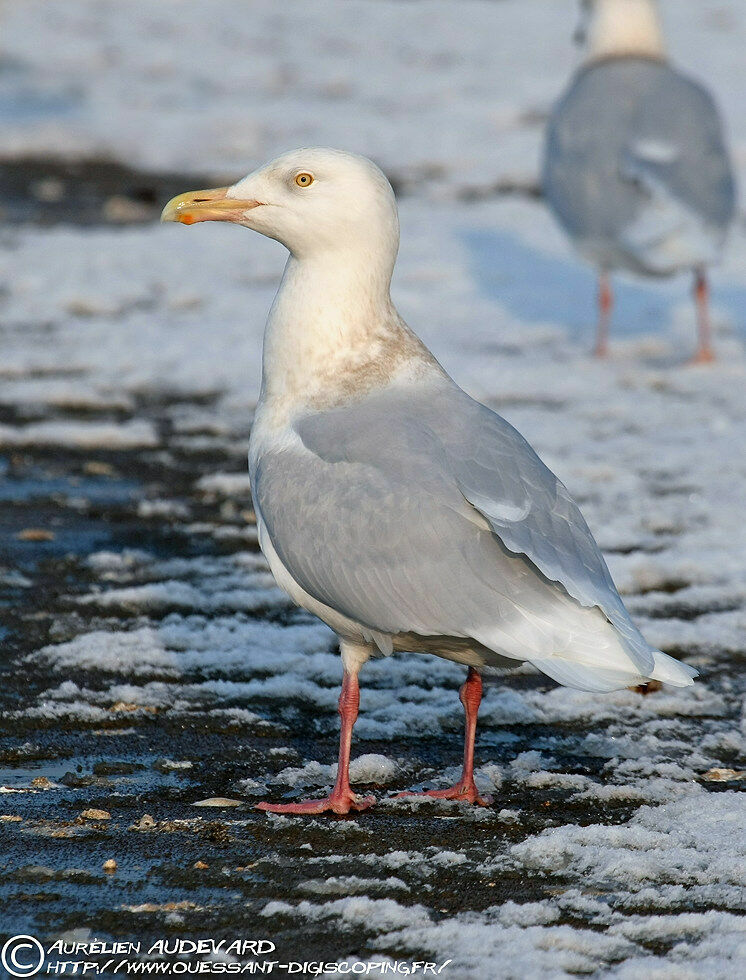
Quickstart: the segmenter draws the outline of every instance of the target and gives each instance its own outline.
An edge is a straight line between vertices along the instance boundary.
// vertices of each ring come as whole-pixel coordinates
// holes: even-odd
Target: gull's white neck
[[[665,59],[665,47],[657,10],[652,0],[597,0],[588,31],[587,61],[591,62],[610,57],[633,56]]]
[[[302,257],[290,256],[265,328],[260,404],[280,420],[304,408],[322,409],[353,399],[378,386],[383,386],[409,365],[438,365],[425,347],[400,318],[391,300],[389,289],[393,264],[377,263],[369,253],[361,255],[357,261],[351,261],[349,253],[337,255],[323,254]]]

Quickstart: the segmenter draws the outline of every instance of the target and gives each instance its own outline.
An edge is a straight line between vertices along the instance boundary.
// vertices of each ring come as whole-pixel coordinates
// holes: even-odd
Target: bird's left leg
[[[596,358],[606,358],[609,353],[609,328],[613,305],[613,293],[610,275],[606,269],[602,269],[599,274],[598,287],[598,316],[595,347],[593,353]]]
[[[341,640],[341,650],[343,665],[343,681],[338,707],[341,722],[337,778],[331,793],[326,798],[285,804],[271,804],[264,802],[257,805],[257,809],[274,813],[303,814],[311,815],[330,811],[339,814],[347,814],[351,810],[361,811],[368,808],[376,802],[374,796],[360,796],[352,791],[349,782],[349,771],[352,731],[358,714],[359,702],[358,672],[372,653],[368,646]]]
[[[467,678],[460,690],[459,695],[465,711],[465,739],[463,768],[461,778],[454,786],[440,790],[431,790],[423,792],[405,792],[397,795],[401,797],[422,795],[437,798],[452,799],[486,806],[492,803],[492,797],[479,795],[473,776],[475,738],[478,712],[482,697],[482,677],[475,668],[469,667]]]
[[[695,274],[694,295],[697,313],[698,337],[698,348],[690,363],[695,364],[711,363],[715,360],[715,356],[711,341],[711,327],[709,311],[709,291],[706,273],[700,269]]]

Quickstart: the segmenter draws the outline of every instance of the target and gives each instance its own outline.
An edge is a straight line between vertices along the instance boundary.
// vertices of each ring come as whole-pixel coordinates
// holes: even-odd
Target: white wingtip
[[[692,686],[694,677],[698,676],[698,670],[659,651],[652,651],[654,659],[654,669],[648,677],[632,671],[580,664],[557,657],[541,659],[533,658],[531,663],[559,683],[569,687],[590,692],[606,693],[644,683],[652,679],[680,688]]]
[[[699,673],[695,668],[659,651],[654,651],[655,668],[651,676],[654,679],[673,686],[682,687],[692,686],[695,678]]]

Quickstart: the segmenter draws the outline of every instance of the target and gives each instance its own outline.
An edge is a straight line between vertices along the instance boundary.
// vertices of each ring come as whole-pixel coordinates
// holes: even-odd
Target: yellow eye
[[[313,183],[314,179],[310,173],[304,172],[299,174],[295,178],[295,183],[300,187],[305,188],[309,186]]]

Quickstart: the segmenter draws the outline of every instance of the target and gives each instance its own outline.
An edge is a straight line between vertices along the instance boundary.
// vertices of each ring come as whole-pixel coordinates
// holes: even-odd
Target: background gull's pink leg
[[[601,358],[607,357],[609,353],[609,327],[613,303],[613,295],[609,273],[604,270],[599,273],[598,307],[598,316],[596,340],[594,351],[594,356]]]
[[[697,313],[698,337],[698,348],[690,363],[695,364],[702,364],[711,363],[715,360],[715,356],[711,341],[711,327],[709,311],[709,289],[706,275],[704,271],[698,270],[695,275],[694,295]]]

